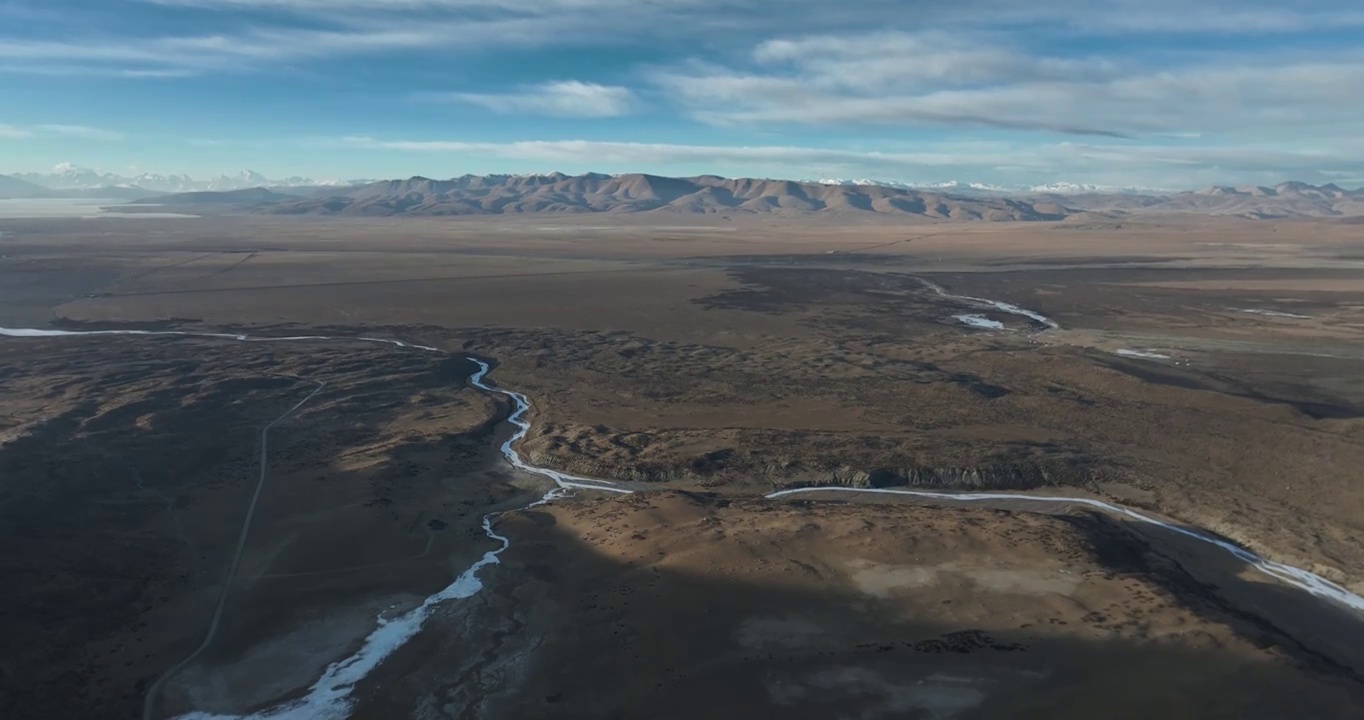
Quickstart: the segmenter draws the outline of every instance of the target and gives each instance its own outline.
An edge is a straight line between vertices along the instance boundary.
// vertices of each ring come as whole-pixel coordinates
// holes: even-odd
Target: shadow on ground
[[[514,542],[476,600],[447,606],[436,623],[391,659],[365,686],[355,717],[618,718],[764,717],[827,718],[1354,718],[1364,698],[1358,667],[1364,623],[1299,592],[1243,577],[1243,568],[1175,537],[1139,538],[1115,521],[1092,514],[1065,517],[976,509],[805,502],[777,503],[662,491],[614,499],[586,499],[507,516],[498,525]]]

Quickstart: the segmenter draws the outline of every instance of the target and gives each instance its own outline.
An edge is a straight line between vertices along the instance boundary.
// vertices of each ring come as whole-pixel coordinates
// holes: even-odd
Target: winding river
[[[377,625],[354,654],[331,664],[302,697],[262,711],[243,716],[194,712],[180,716],[177,720],[340,720],[348,716],[352,705],[351,693],[354,687],[390,655],[418,633],[436,606],[443,602],[471,597],[483,588],[477,574],[485,567],[499,563],[499,555],[510,546],[510,540],[494,531],[493,523],[499,512],[483,516],[482,526],[486,535],[499,546],[487,552],[446,587],[425,599],[422,604],[395,617],[379,616]],[[501,451],[508,462],[519,470],[548,478],[557,485],[539,500],[521,509],[538,506],[564,496],[572,490],[594,490],[625,494],[632,493],[607,481],[577,476],[531,465],[522,459],[514,446],[530,431],[531,423],[526,417],[531,405],[525,395],[488,384],[485,380],[491,366],[481,360],[470,358],[480,368],[468,379],[472,385],[486,392],[503,395],[511,399],[515,407],[507,420],[518,429],[501,445]],[[125,335],[185,337],[224,339],[246,342],[354,341],[389,344],[401,348],[445,354],[438,348],[386,338],[319,336],[256,337],[244,334],[127,330],[76,331],[0,328],[0,336],[24,338]],[[249,530],[249,521],[242,534]]]
[[[922,278],[915,278],[926,288],[943,298],[960,302],[983,309],[993,310],[1026,318],[1048,330],[1057,330],[1061,327],[1058,322],[1040,313],[1006,302],[952,293],[941,286]]]
[[[427,598],[421,605],[391,617],[381,614],[374,629],[352,655],[329,665],[320,678],[299,698],[243,717],[195,712],[180,716],[179,720],[341,720],[349,715],[353,702],[351,694],[356,684],[420,631],[436,606],[444,602],[471,597],[481,590],[480,570],[500,562],[499,555],[510,546],[510,540],[494,531],[495,513],[482,518],[483,532],[499,546],[487,552],[445,588]],[[861,489],[838,487],[813,487],[777,491],[764,496],[773,500],[800,495],[823,493],[857,493],[903,496],[952,502],[1021,502],[1057,507],[1086,506],[1138,522],[1154,525],[1215,547],[1276,580],[1363,613],[1364,597],[1309,571],[1273,561],[1204,532],[1160,520],[1123,506],[1084,497],[1046,497],[1017,493],[955,493],[897,489]],[[551,502],[576,490],[628,494],[632,491],[605,480],[577,476],[527,463],[514,448],[528,433],[532,425],[526,416],[531,404],[525,395],[487,383],[488,363],[473,358],[479,368],[468,380],[477,389],[508,397],[516,407],[507,420],[517,429],[501,446],[502,455],[517,470],[551,479],[556,486],[529,507]],[[124,330],[74,331],[0,328],[0,336],[23,338],[118,335],[199,337],[249,342],[352,341],[390,344],[400,348],[439,353],[446,352],[434,347],[385,338],[324,336],[253,337],[247,334]],[[1059,325],[1041,314],[1006,303],[955,295],[924,280],[925,285],[942,296],[1028,318],[1050,329]]]

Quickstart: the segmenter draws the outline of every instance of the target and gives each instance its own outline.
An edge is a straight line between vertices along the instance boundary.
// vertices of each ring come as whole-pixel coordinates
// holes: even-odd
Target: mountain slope
[[[249,189],[220,192],[214,191],[192,192],[158,196],[140,199],[130,204],[148,204],[181,206],[194,205],[247,206],[297,199],[297,196],[279,193],[263,188],[251,188]]]
[[[52,192],[45,188],[18,178],[6,175],[0,175],[0,199],[27,199],[52,197]]]

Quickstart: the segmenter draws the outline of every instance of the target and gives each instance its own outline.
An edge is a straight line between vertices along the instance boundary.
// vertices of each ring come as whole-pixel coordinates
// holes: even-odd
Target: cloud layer
[[[661,70],[653,78],[698,120],[719,125],[770,123],[913,125],[968,125],[1080,135],[1123,137],[1155,133],[1223,133],[1247,130],[1322,128],[1346,133],[1364,109],[1364,51],[1226,56],[1155,68],[1137,58],[1082,56],[1061,57],[1023,51],[1004,40],[983,36],[885,32],[859,35],[828,35],[764,41],[752,50],[750,67],[743,71],[698,61],[690,68]]]
[[[332,105],[354,97],[348,132],[357,137],[451,137],[435,129],[456,118],[462,137],[435,141],[375,140],[347,145],[400,154],[415,144],[529,162],[641,163],[658,172],[685,165],[770,167],[801,176],[832,170],[922,180],[928,173],[985,180],[1026,175],[1044,181],[1069,173],[1172,185],[1292,178],[1364,177],[1358,144],[1364,94],[1364,11],[1355,0],[1037,0],[1023,4],[1014,0],[788,0],[780,8],[739,0],[83,0],[63,11],[45,0],[0,0],[0,83],[45,82],[53,91],[98,77],[119,85],[164,86],[165,106],[147,109],[193,125],[195,108],[175,104],[178,86],[249,88],[277,96],[317,94]],[[0,126],[0,139],[71,138],[126,141],[122,132],[85,126],[102,122],[96,113],[61,124],[20,120]],[[247,106],[253,137],[272,138],[273,127]],[[506,140],[510,128],[527,141]]]
[[[80,125],[60,124],[40,124],[28,126],[22,126],[0,123],[0,138],[9,139],[44,137],[52,137],[107,141],[119,141],[125,139],[124,133],[104,129]]]
[[[624,87],[602,85],[571,80],[550,82],[528,87],[514,93],[467,93],[427,94],[426,98],[455,100],[481,106],[499,113],[509,114],[522,113],[560,117],[578,117],[591,118],[614,117],[628,114],[635,103],[634,93]]]

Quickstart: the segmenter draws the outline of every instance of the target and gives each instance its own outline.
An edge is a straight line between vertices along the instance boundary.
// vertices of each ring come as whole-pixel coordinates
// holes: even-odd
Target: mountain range
[[[233,175],[224,175],[206,180],[198,180],[186,175],[144,173],[130,176],[62,163],[45,173],[17,173],[9,177],[61,194],[71,191],[117,190],[122,189],[132,190],[136,196],[145,196],[149,193],[172,193],[229,191],[260,187],[280,187],[285,188],[335,186],[359,184],[368,181],[320,181],[298,176],[281,179],[272,179],[253,171],[245,170]]]
[[[251,213],[368,216],[421,215],[425,216],[545,213],[624,213],[830,215],[916,216],[928,220],[1057,220],[1085,212],[1110,215],[1180,213],[1235,216],[1255,219],[1364,216],[1364,190],[1347,190],[1337,186],[1287,182],[1275,186],[1217,187],[1174,194],[1098,191],[1077,186],[1039,187],[1014,195],[893,187],[867,182],[793,181],[707,176],[677,178],[640,174],[610,175],[592,173],[576,176],[555,173],[531,175],[467,175],[443,181],[421,177],[373,182],[349,187],[263,188],[247,191],[201,192],[148,199],[157,204],[212,206]]]
[[[978,194],[1021,196],[1033,194],[1060,194],[1064,195],[1100,193],[1109,194],[1168,194],[1174,191],[1134,186],[1112,186],[1058,182],[1040,185],[1023,185],[1009,186],[952,180],[917,184],[891,180],[824,178],[818,180],[801,182],[815,182],[820,184],[858,186],[874,185],[910,189],[920,189],[973,195]]]
[[[577,176],[553,173],[542,175],[467,175],[446,181],[421,177],[376,182],[353,187],[309,192],[304,197],[277,190],[268,197],[243,198],[241,208],[260,213],[384,216],[393,215],[473,215],[543,213],[612,213],[751,214],[868,213],[960,220],[1060,220],[1067,214],[1060,205],[1007,198],[970,198],[885,186],[847,186],[777,180],[723,178],[716,176],[677,178],[640,174],[608,175],[591,173]],[[168,196],[149,200],[159,204],[208,204],[202,193],[187,197]],[[212,203],[220,205],[229,198],[217,197]]]
[[[1274,186],[1217,186],[1194,191],[1160,195],[1131,193],[1039,194],[1033,198],[1063,202],[1072,209],[1103,213],[1192,214],[1231,216],[1253,219],[1277,219],[1311,217],[1364,217],[1364,189],[1348,190],[1332,184],[1318,186],[1300,182],[1285,182]]]
[[[1364,190],[1288,181],[1274,186],[1221,186],[1179,193],[1063,183],[1012,189],[977,183],[946,182],[927,187],[865,179],[796,181],[706,176],[676,178],[642,174],[596,174],[466,175],[444,181],[421,177],[387,181],[321,182],[301,177],[272,179],[251,171],[201,181],[182,175],[144,174],[130,177],[63,164],[49,172],[0,176],[0,198],[108,198],[266,214],[357,215],[361,216],[556,213],[802,214],[916,216],[931,220],[1058,220],[1083,212],[1111,215],[1177,213],[1237,216],[1253,219],[1364,216]]]

